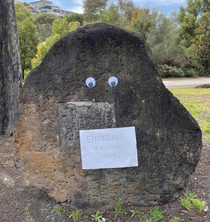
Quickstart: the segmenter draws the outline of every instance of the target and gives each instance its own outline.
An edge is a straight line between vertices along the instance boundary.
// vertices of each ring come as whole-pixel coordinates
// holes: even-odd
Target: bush
[[[185,75],[185,74],[182,69],[175,66],[170,66],[166,64],[162,65],[158,65],[157,67],[158,71],[162,78],[178,77],[184,77]]]
[[[191,68],[184,68],[184,72],[186,77],[197,77],[198,75],[198,74],[195,69]]]

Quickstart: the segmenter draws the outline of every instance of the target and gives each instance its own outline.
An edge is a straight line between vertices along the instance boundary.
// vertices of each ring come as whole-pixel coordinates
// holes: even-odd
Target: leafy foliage
[[[97,211],[95,215],[91,215],[92,219],[90,220],[97,221],[102,218],[102,216],[101,212]]]
[[[61,206],[57,206],[56,205],[55,210],[57,214],[61,214],[62,210],[62,207]]]
[[[40,24],[44,24],[48,23],[52,24],[56,19],[60,19],[59,16],[58,16],[55,14],[47,13],[46,12],[39,14],[35,14],[33,15],[34,23],[35,25]]]
[[[187,60],[187,54],[184,47],[180,46],[179,40],[178,27],[176,23],[172,17],[168,19],[163,13],[159,13],[157,10],[153,10],[136,8],[133,11],[130,25],[128,28],[138,33],[144,37],[149,55],[154,62],[159,65],[166,64],[174,66],[183,67]]]
[[[32,68],[34,68],[38,66],[41,62],[49,50],[54,44],[54,43],[60,39],[60,35],[56,34],[58,35],[55,35],[46,39],[46,41],[39,44],[38,44],[37,48],[37,52],[36,56],[32,59],[31,64],[32,62]]]
[[[115,5],[113,4],[112,3],[106,11],[102,11],[102,9],[99,14],[100,21],[103,22],[109,23],[115,25],[119,25],[119,21],[120,17],[119,12],[119,8]]]
[[[81,215],[81,210],[76,209],[74,210],[73,210],[69,217],[74,219],[72,220],[74,221],[79,220],[79,219]]]
[[[144,216],[144,212],[139,211],[136,209],[132,210],[130,210],[131,214],[131,218],[135,217],[139,217],[140,218],[143,214]]]
[[[190,210],[191,208],[191,204],[189,199],[188,198],[180,197],[180,202],[181,204],[185,209]]]
[[[193,193],[190,193],[184,197],[182,197],[180,198],[180,202],[184,208],[186,208],[188,210],[192,209],[193,206],[200,214],[204,210],[206,205],[205,201],[203,201],[199,199],[195,198],[197,197],[197,195]]]
[[[206,202],[199,199],[192,199],[193,206],[196,208],[199,213],[203,213],[202,212],[205,208],[206,203],[204,203]]]
[[[161,220],[163,218],[163,214],[161,210],[160,211],[159,206],[156,206],[152,208],[149,210],[149,213],[152,219],[157,220]]]
[[[126,0],[118,0],[118,2],[119,3],[115,4],[112,2],[108,5],[104,9],[99,11],[99,18],[101,22],[106,22],[115,25],[123,27],[128,27],[131,21],[132,14],[134,7],[132,1]]]
[[[32,21],[31,14],[30,10],[25,9],[24,5],[22,4],[24,3],[19,2],[18,1],[15,5],[16,18],[18,23],[23,22],[26,18],[30,18],[31,22]]]
[[[16,11],[17,23],[19,39],[20,49],[20,53],[21,65],[23,78],[24,80],[24,73],[26,69],[31,69],[32,65],[31,64],[31,60],[35,55],[37,51],[37,45],[39,40],[38,38],[38,34],[36,26],[33,23],[30,11],[26,9],[25,8],[22,2],[17,2],[15,6]]]
[[[91,22],[95,21],[94,22],[98,21],[99,17],[99,14],[100,10],[105,10],[107,4],[107,0],[84,0],[83,3],[84,13],[84,17],[87,22]]]
[[[184,77],[185,75],[185,74],[181,68],[177,68],[176,66],[169,66],[165,64],[163,65],[158,65],[157,68],[162,78],[175,77]]]
[[[132,1],[130,0],[118,0],[118,6],[120,14],[120,23],[119,25],[123,27],[127,27],[130,23],[132,15],[134,9],[134,5]]]
[[[138,33],[144,37],[146,40],[147,34],[149,32],[152,25],[151,14],[150,15],[150,10],[146,8],[141,9],[139,8],[135,8],[133,11],[131,19],[131,23],[129,28],[134,31]]]
[[[180,220],[180,218],[175,216],[173,216],[173,218],[168,221],[171,222],[179,222]]]
[[[37,47],[37,52],[36,56],[32,59],[32,67],[34,68],[38,66],[41,62],[49,50],[54,44],[56,42],[62,37],[72,31],[75,31],[80,25],[80,23],[78,22],[72,22],[68,23],[67,17],[62,18],[64,19],[57,19],[53,22],[52,31],[52,36],[46,39],[45,42],[40,43]]]
[[[68,23],[73,22],[79,22],[81,27],[83,24],[84,19],[82,14],[78,14],[74,13],[76,14],[72,14],[66,17],[68,21]]]
[[[180,7],[180,11],[178,15],[174,14],[169,17],[162,13],[156,10],[151,10],[144,8],[134,7],[132,0],[120,0],[116,1],[102,0],[83,0],[84,15],[73,14],[62,19],[55,15],[47,13],[44,13],[31,16],[30,11],[26,10],[21,2],[16,2],[16,14],[18,22],[18,27],[20,39],[21,51],[21,64],[23,72],[27,69],[31,68],[31,58],[34,58],[32,64],[35,68],[41,61],[53,44],[63,36],[76,29],[84,24],[97,22],[100,21],[123,27],[136,32],[143,36],[145,40],[147,50],[149,55],[156,65],[162,77],[175,77],[205,75],[210,75],[210,4],[209,0],[187,0],[187,7]],[[38,38],[36,28],[34,28],[33,22],[38,29],[39,37],[42,42],[36,49]]]
[[[199,73],[199,75],[210,75],[210,27],[210,12],[205,12],[207,13],[202,14],[199,20],[199,26],[195,31],[196,35],[194,39],[193,38],[192,43],[189,49],[191,56],[191,64]]]
[[[45,39],[51,36],[52,32],[52,24],[56,19],[60,19],[57,15],[49,13],[43,13],[39,14],[36,14],[32,16],[33,18],[35,26],[36,25],[39,36],[39,40],[42,42],[46,40]]]
[[[125,214],[126,212],[124,210],[124,206],[123,208],[124,202],[118,201],[117,204],[114,205],[114,213],[115,217],[119,216],[121,214]]]
[[[180,24],[180,38],[184,46],[188,48],[190,56],[188,65],[187,65],[189,69],[195,69],[199,75],[210,75],[210,40],[209,42],[210,34],[210,1],[206,0],[187,0],[187,8],[181,7],[178,16],[178,20]]]

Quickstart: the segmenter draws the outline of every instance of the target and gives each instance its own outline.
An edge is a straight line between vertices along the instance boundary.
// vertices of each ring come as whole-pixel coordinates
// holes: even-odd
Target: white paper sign
[[[135,127],[127,127],[123,128],[110,128],[106,129],[84,130],[80,130],[80,140],[82,163],[82,169],[93,169],[114,168],[133,167],[138,166],[137,147],[136,136],[135,131]]]

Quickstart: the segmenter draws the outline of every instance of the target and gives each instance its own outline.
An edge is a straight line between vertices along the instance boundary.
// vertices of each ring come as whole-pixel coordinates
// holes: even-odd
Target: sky
[[[141,8],[144,7],[152,9],[152,8],[156,8],[166,13],[166,14],[170,14],[172,12],[176,11],[178,12],[181,5],[185,7],[186,5],[186,1],[184,0],[133,0],[134,5]],[[53,4],[53,5],[58,6],[62,9],[72,11],[78,13],[83,13],[83,0],[49,0],[54,3]],[[20,0],[23,2],[28,2],[35,1],[37,0]],[[113,1],[116,2],[116,0]]]

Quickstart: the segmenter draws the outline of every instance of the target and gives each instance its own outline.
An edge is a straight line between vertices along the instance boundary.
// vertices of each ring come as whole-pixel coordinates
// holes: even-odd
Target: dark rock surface
[[[119,200],[138,205],[148,205],[168,202],[173,200],[179,196],[182,190],[186,185],[199,160],[202,145],[200,128],[195,120],[173,95],[165,88],[155,67],[147,54],[143,39],[135,33],[103,23],[99,23],[83,27],[59,40],[50,50],[41,64],[29,74],[20,95],[20,117],[16,124],[15,138],[16,146],[16,154],[20,165],[29,181],[36,186],[46,188],[49,194],[59,201],[69,200],[76,208],[84,208],[116,203]],[[134,168],[91,170],[82,170],[78,135],[75,137],[73,143],[68,143],[60,137],[65,134],[65,118],[72,115],[66,113],[64,106],[70,102],[88,102],[110,104],[110,111],[115,114],[115,122],[110,118],[110,124],[114,123],[114,127],[124,127],[135,126],[137,141],[139,166]],[[102,121],[100,128],[106,128],[107,122],[102,120],[108,115],[99,115],[93,108],[87,120],[96,119]],[[88,88],[85,83],[86,79],[91,76],[95,78],[97,84],[92,88]],[[116,87],[110,87],[107,82],[110,76],[116,76],[119,82]],[[76,129],[89,129],[88,124],[79,124]]]
[[[15,1],[10,0],[6,1],[1,1],[0,4],[0,135],[5,134],[10,135],[13,131],[13,125],[15,117],[18,111],[18,93],[20,77],[21,70],[20,69],[20,65],[19,46],[17,29],[15,13],[14,2]]]
[[[84,102],[69,102],[67,103],[63,103],[59,104],[58,111],[59,136],[59,140],[61,145],[63,145],[67,150],[71,147],[80,147],[79,140],[79,129],[94,129],[109,128],[113,128],[115,125],[114,107],[113,104],[106,103]]]

